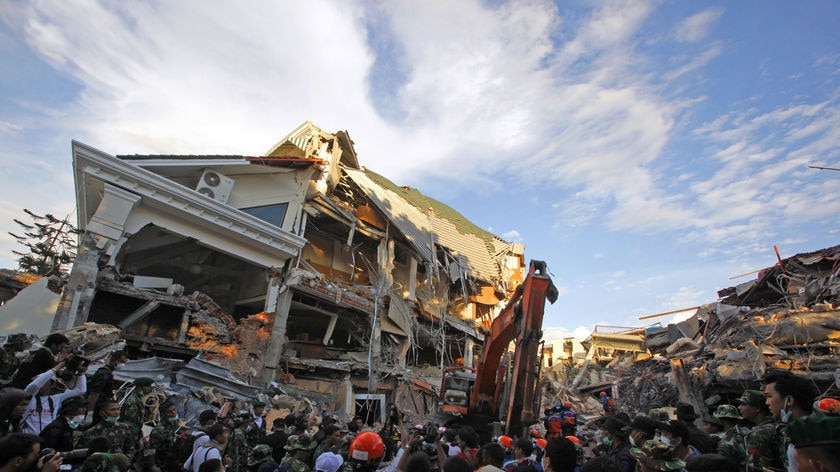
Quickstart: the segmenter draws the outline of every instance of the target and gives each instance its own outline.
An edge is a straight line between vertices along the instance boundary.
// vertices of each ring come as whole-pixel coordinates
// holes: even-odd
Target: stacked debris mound
[[[679,392],[672,379],[670,363],[661,357],[655,357],[635,362],[632,366],[623,368],[621,377],[616,381],[616,396],[621,406],[620,410],[647,413],[654,409],[676,405],[679,400]],[[601,408],[600,402],[597,408]]]
[[[810,378],[823,394],[836,394],[840,387],[840,365],[836,357],[840,341],[840,310],[835,308],[840,302],[840,246],[795,256],[761,272],[756,280],[720,291],[721,301],[703,306],[688,320],[662,328],[651,328],[646,334],[646,345],[653,354],[661,354],[668,362],[653,360],[635,363],[634,369],[642,369],[657,378],[654,384],[662,386],[676,384],[681,401],[690,401],[693,396],[699,408],[701,401],[708,406],[720,401],[732,401],[745,389],[759,387],[760,381],[769,369],[782,369]],[[645,398],[650,386],[643,380],[645,372],[634,372],[618,383],[622,398],[641,412],[652,403]],[[679,369],[685,369],[685,385],[680,385]]]

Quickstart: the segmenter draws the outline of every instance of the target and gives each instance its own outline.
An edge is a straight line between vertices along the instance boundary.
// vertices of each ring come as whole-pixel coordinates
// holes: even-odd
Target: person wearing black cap
[[[87,400],[81,397],[73,397],[64,401],[59,409],[59,414],[57,418],[43,428],[40,433],[41,438],[43,439],[42,448],[51,448],[61,452],[70,451],[74,449],[74,433],[84,420],[87,407]]]
[[[618,464],[622,472],[632,472],[635,467],[635,460],[630,453],[630,445],[627,432],[624,428],[628,425],[615,417],[610,415],[603,423],[603,427],[611,444],[610,448],[606,455],[612,458],[616,464]]]
[[[799,469],[803,472],[840,472],[840,416],[819,415],[802,417],[793,421],[785,427],[784,431],[793,446]]]
[[[640,415],[633,418],[629,425],[623,428],[628,434],[628,438],[631,446],[640,447],[646,441],[653,440],[656,433],[657,425],[656,421],[646,416]]]
[[[690,439],[688,443],[693,446],[701,453],[715,453],[717,441],[697,427],[694,422],[699,417],[691,404],[685,403],[678,403],[676,409],[676,416],[678,420],[684,422],[688,429],[690,434]]]
[[[690,432],[688,426],[685,422],[678,420],[668,420],[670,421],[660,423],[659,428],[662,433],[660,440],[667,444],[673,445],[678,460],[687,461],[701,454],[696,448],[689,443],[690,437]]]

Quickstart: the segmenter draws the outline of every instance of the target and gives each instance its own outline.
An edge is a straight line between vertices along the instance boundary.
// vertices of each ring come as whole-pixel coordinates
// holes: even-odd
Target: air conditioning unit
[[[234,179],[228,177],[216,171],[205,169],[196,187],[196,191],[225,204],[229,198],[235,182]]]

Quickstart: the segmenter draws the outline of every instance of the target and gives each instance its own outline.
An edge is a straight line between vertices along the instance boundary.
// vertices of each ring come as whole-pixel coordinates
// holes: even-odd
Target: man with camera
[[[39,434],[43,429],[57,418],[63,401],[67,399],[83,395],[87,389],[87,383],[84,371],[80,368],[74,371],[64,372],[67,360],[63,360],[51,368],[40,374],[25,388],[25,392],[33,396],[22,417],[21,424],[21,431],[26,433]],[[59,381],[59,373],[63,373],[65,377],[75,378],[75,384],[72,389],[68,389],[60,393],[51,394],[55,388],[64,384]]]
[[[48,370],[54,367],[64,356],[69,355],[69,339],[64,335],[60,333],[52,333],[45,339],[42,347],[31,353],[21,364],[10,385],[16,388],[23,388],[31,382],[35,376]]]
[[[32,434],[22,433],[12,433],[0,439],[0,472],[57,472],[60,468],[62,461],[61,455],[53,451],[51,455],[41,454],[41,438]]]

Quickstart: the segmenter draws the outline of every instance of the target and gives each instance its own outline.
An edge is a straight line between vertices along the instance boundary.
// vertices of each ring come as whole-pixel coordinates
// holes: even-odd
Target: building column
[[[280,277],[275,276],[270,279],[266,301],[266,313],[274,313],[274,322],[272,326],[272,331],[268,347],[263,358],[263,378],[266,385],[276,379],[276,371],[286,345],[286,329],[292,302],[293,291],[281,282]]]
[[[76,258],[71,270],[68,283],[64,289],[53,322],[52,331],[65,330],[82,324],[87,321],[96,289],[96,283],[101,261],[109,260],[117,251],[122,241],[125,225],[131,212],[141,200],[140,196],[106,183],[103,198],[91,219],[87,224],[79,245]]]

